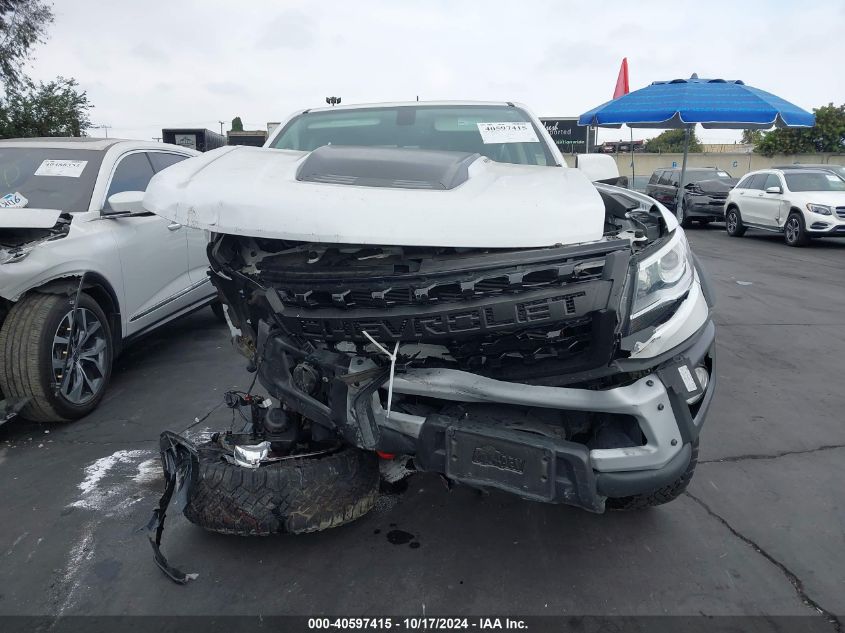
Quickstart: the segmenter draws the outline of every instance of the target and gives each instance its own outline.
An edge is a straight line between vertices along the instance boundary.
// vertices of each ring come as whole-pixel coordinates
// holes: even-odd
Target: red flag
[[[619,72],[613,96],[614,99],[629,93],[629,86],[628,65],[627,58],[623,58]]]

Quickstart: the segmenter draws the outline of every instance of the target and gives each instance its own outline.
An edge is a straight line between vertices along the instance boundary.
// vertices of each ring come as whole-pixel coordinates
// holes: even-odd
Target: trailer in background
[[[267,125],[267,132],[268,138],[271,138],[276,130],[281,124],[281,122],[268,122]]]
[[[226,145],[226,137],[207,129],[194,129],[170,128],[168,129],[162,129],[162,142],[169,143],[197,150],[201,152],[208,151]]]
[[[263,130],[243,130],[241,131],[231,131],[227,132],[228,145],[242,145],[255,146],[259,147],[263,146],[267,138],[267,131]]]

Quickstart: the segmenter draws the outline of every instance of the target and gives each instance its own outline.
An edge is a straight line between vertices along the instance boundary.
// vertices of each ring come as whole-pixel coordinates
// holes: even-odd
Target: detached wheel
[[[693,476],[697,464],[698,454],[698,441],[692,443],[692,450],[689,464],[685,472],[674,482],[649,494],[636,495],[625,497],[609,498],[605,501],[607,509],[624,511],[633,510],[639,510],[660,505],[671,502],[683,493],[687,488]]]
[[[732,207],[727,210],[725,219],[726,225],[726,231],[729,236],[734,237],[740,237],[744,235],[747,229],[747,228],[743,223],[738,208]]]
[[[784,227],[784,235],[785,241],[788,246],[797,247],[804,246],[809,243],[809,236],[807,235],[803,217],[801,214],[793,212],[788,217]]]
[[[33,293],[13,306],[0,330],[0,391],[8,397],[30,399],[19,415],[33,421],[67,421],[82,417],[96,408],[103,396],[110,379],[113,359],[113,340],[107,318],[98,304],[88,295],[82,293],[76,314],[67,296]],[[77,323],[71,327],[74,317]]]
[[[692,222],[691,218],[687,216],[686,209],[686,204],[685,199],[682,198],[680,205],[678,206],[678,210],[676,216],[680,225],[685,229],[688,229],[692,227]]]
[[[248,536],[264,536],[279,533],[303,533],[319,531],[349,523],[367,513],[374,505],[377,498],[379,482],[379,469],[377,455],[349,447],[343,447],[327,454],[291,458],[262,465],[255,470],[226,462],[223,455],[232,454],[213,441],[198,446],[199,473],[189,501],[184,510],[185,517],[191,522],[208,530],[225,534]]]

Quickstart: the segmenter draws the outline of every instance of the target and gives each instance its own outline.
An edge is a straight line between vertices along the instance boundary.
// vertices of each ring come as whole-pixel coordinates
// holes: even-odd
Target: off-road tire
[[[674,482],[651,493],[617,498],[607,498],[606,507],[611,510],[619,510],[624,511],[639,510],[660,505],[671,502],[683,493],[687,488],[693,476],[698,461],[698,441],[692,444],[691,458],[688,466],[684,473]]]
[[[798,247],[805,246],[811,241],[807,233],[803,215],[793,211],[788,217],[784,225],[784,240],[787,245],[793,247]],[[791,238],[790,228],[792,223],[797,223],[797,226],[793,229],[795,232],[794,237]]]
[[[743,224],[739,210],[737,207],[731,207],[726,211],[725,220],[727,234],[732,237],[741,237],[747,232],[747,227]],[[735,215],[735,221],[732,220],[732,215]]]
[[[208,530],[225,534],[248,536],[264,536],[279,533],[295,534],[319,531],[343,525],[361,517],[373,507],[378,496],[379,476],[378,457],[374,454],[347,446],[324,456],[289,459],[251,469],[231,464],[223,459],[224,450],[217,443],[209,442],[198,446],[199,472],[184,514],[189,521]]]
[[[80,295],[80,307],[93,311],[104,330],[107,343],[107,369],[102,386],[93,399],[83,404],[76,404],[57,394],[52,373],[52,347],[57,328],[71,307],[71,298],[61,295],[34,292],[24,297],[12,307],[0,329],[0,390],[6,398],[29,398],[29,403],[18,413],[22,418],[39,422],[57,422],[74,420],[88,414],[97,407],[108,387],[114,354],[113,341],[107,317],[94,299],[84,293]]]

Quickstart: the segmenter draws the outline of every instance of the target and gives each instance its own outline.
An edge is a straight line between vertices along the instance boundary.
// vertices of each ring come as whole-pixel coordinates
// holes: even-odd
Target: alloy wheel
[[[85,308],[68,311],[59,324],[52,345],[52,369],[54,381],[58,391],[66,400],[75,405],[84,405],[96,397],[104,386],[104,381],[108,368],[108,340],[102,324],[94,312]]]
[[[798,239],[800,231],[800,227],[798,219],[794,217],[787,219],[785,230],[785,237],[787,242],[791,244],[796,242]]]
[[[738,222],[736,212],[732,210],[728,214],[726,223],[727,233],[733,233],[736,231]]]

